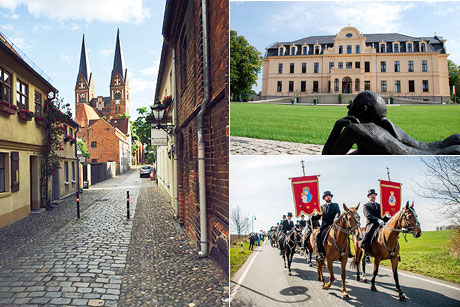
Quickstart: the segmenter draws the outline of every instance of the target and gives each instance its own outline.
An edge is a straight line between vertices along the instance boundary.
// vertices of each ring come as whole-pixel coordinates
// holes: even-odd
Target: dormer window
[[[379,48],[380,46],[380,53],[385,53],[386,51],[386,44],[384,43],[380,43]]]
[[[393,52],[395,53],[399,53],[399,43],[393,43]]]
[[[307,55],[308,53],[308,46],[304,45],[302,48],[302,55]]]
[[[407,42],[406,44],[407,52],[412,53],[413,51],[413,43],[411,42]]]
[[[278,55],[280,56],[284,56],[284,47],[282,46],[280,46],[278,50]]]
[[[421,43],[420,46],[420,51],[422,52],[426,52],[426,44],[425,43]]]
[[[296,47],[291,47],[290,55],[296,55]]]
[[[320,54],[320,47],[321,46],[317,45],[315,47],[315,54]]]

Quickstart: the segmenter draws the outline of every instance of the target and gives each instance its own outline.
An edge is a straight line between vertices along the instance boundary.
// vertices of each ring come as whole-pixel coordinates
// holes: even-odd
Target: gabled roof
[[[75,120],[82,126],[88,121],[95,120],[99,119],[100,117],[94,109],[90,106],[85,103],[81,103],[76,106],[78,106],[78,110],[76,110],[76,116]]]
[[[83,33],[82,45],[81,50],[80,63],[79,70],[77,78],[77,82],[78,84],[78,79],[81,73],[83,76],[88,84],[89,85],[90,83],[91,73],[89,61],[87,54],[86,48],[85,37]]]
[[[111,80],[112,82],[115,72],[118,70],[122,77],[124,82],[126,82],[126,77],[127,71],[124,63],[124,59],[122,49],[120,38],[120,32],[118,28],[117,32],[116,47],[114,57],[114,62],[111,76]]]
[[[129,134],[129,130],[128,132],[129,126],[129,118],[113,118],[110,122],[111,125],[117,128],[122,132],[127,135]]]

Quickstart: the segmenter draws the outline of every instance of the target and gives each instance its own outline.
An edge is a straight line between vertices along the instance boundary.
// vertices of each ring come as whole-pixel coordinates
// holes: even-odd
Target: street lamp
[[[152,114],[153,114],[153,118],[151,118],[147,117],[147,122],[156,123],[156,127],[165,131],[169,134],[171,134],[173,130],[174,126],[170,123],[162,124],[162,122],[164,119],[165,112],[167,108],[165,105],[161,104],[159,100],[157,98],[153,106],[151,106]]]
[[[256,216],[252,216],[251,220],[252,222],[252,232],[254,232],[254,220],[256,220]]]

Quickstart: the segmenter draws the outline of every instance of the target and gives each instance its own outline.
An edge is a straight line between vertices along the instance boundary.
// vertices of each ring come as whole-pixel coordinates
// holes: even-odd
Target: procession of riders
[[[371,290],[376,291],[375,282],[380,261],[390,259],[393,271],[393,275],[400,300],[405,300],[405,296],[399,285],[397,266],[400,260],[398,239],[401,232],[406,239],[407,233],[412,233],[415,238],[421,237],[421,229],[413,204],[409,205],[409,202],[402,206],[400,211],[394,214],[391,218],[386,215],[382,217],[380,204],[376,202],[377,193],[374,189],[370,189],[367,194],[369,200],[364,206],[363,212],[366,219],[366,226],[361,229],[360,217],[357,211],[359,206],[348,208],[344,203],[342,213],[338,203],[332,202],[333,194],[329,191],[325,191],[322,196],[324,202],[321,206],[321,212],[311,216],[306,220],[304,215],[294,224],[292,212],[282,216],[282,220],[275,226],[271,227],[267,234],[272,246],[279,249],[285,265],[289,270],[291,276],[291,264],[294,253],[298,249],[307,255],[307,263],[312,266],[311,257],[315,253],[318,272],[318,278],[323,284],[323,288],[329,289],[334,279],[332,265],[334,261],[340,261],[342,268],[342,285],[343,297],[347,299],[348,295],[345,289],[345,268],[348,257],[353,258],[349,265],[356,269],[356,279],[360,281],[360,265],[361,263],[363,281],[367,282],[365,270],[365,262],[369,260],[369,256],[374,257],[374,267]],[[329,283],[325,283],[322,271],[326,261],[330,277]],[[355,255],[351,255],[350,240],[350,234],[354,245]]]

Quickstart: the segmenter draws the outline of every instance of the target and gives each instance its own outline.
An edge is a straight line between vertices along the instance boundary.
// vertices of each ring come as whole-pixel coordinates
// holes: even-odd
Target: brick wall
[[[200,232],[200,210],[199,206],[197,116],[204,93],[203,84],[201,38],[201,5],[199,0],[167,0],[174,2],[170,18],[173,18],[170,24],[167,38],[176,47],[176,62],[178,129],[177,151],[178,161],[179,220],[185,227],[187,232],[199,248]],[[210,99],[204,121],[204,128],[206,176],[206,192],[209,249],[211,257],[218,261],[228,274],[228,223],[229,209],[228,172],[229,142],[227,132],[229,119],[228,108],[228,0],[221,1],[208,1],[208,19],[210,68],[209,66],[211,88]]]

